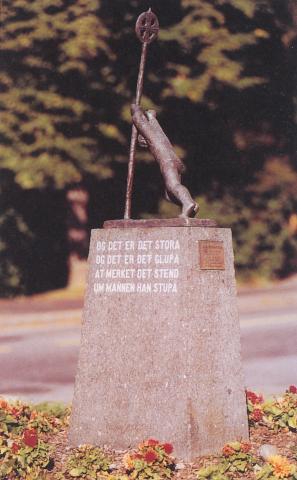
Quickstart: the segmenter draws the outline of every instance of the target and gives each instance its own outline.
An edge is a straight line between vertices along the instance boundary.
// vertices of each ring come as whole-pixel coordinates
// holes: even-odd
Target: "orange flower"
[[[241,445],[241,450],[243,453],[247,453],[251,450],[251,446],[250,444],[246,442],[242,442]]]
[[[139,453],[134,453],[130,454],[128,453],[123,457],[123,461],[124,465],[127,470],[133,470],[135,467],[134,461],[137,460],[143,460],[143,455]]]
[[[223,455],[227,457],[232,455],[236,452],[235,451],[231,446],[227,444],[227,445],[224,446],[222,451]]]
[[[289,477],[293,472],[293,465],[289,463],[288,459],[279,455],[269,456],[268,461],[271,465],[273,468],[273,472],[276,477],[281,479]]]
[[[38,417],[38,413],[34,410],[33,410],[30,415],[30,420],[34,420]]]
[[[132,458],[138,460],[139,460],[143,459],[143,455],[139,453],[135,453]]]
[[[124,455],[123,459],[123,463],[126,469],[128,470],[132,470],[134,467],[133,458],[132,460],[130,453],[129,455],[128,453]]]
[[[6,410],[8,407],[8,403],[4,400],[0,398],[0,408]]]

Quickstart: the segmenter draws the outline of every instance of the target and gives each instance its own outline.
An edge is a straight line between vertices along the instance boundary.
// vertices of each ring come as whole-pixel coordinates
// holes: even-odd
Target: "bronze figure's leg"
[[[139,133],[143,138],[149,149],[159,164],[164,181],[168,197],[170,200],[182,205],[182,210],[181,217],[194,217],[198,210],[198,206],[190,194],[187,188],[181,184],[181,173],[185,170],[185,166],[177,156],[169,140],[156,119],[155,111],[149,110],[145,114],[139,105],[132,105],[131,108],[133,122]]]
[[[181,176],[172,168],[168,168],[166,172],[163,173],[166,188],[167,198],[175,203],[182,205],[182,212],[179,217],[194,217],[198,211],[198,204],[194,201],[187,188],[180,183]]]

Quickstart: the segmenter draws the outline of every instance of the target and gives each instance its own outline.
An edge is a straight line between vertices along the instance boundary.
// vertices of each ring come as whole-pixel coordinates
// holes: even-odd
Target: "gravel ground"
[[[284,430],[277,432],[270,429],[265,426],[258,426],[256,427],[251,427],[250,434],[251,452],[254,456],[259,458],[259,463],[261,463],[259,455],[259,449],[261,445],[266,444],[274,445],[278,450],[279,454],[287,457],[291,462],[297,466],[297,433]],[[197,470],[203,467],[218,462],[218,456],[206,456],[197,458],[191,463],[185,463],[180,459],[176,460],[177,468],[174,473],[173,479],[184,480],[197,480]],[[47,475],[49,479],[54,479],[55,472],[61,471],[71,450],[67,444],[67,431],[63,430],[53,437],[49,437],[49,442],[55,447],[55,466],[53,471]],[[112,462],[115,467],[113,474],[124,474],[125,472],[122,461],[124,455],[128,451],[115,451],[105,447],[104,450],[108,456],[112,459]],[[235,474],[233,478],[249,480],[255,480],[255,476],[253,472],[241,474]]]

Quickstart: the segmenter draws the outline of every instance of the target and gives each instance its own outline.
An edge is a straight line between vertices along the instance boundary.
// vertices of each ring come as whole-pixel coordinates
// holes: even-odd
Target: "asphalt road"
[[[21,308],[17,302],[11,310],[6,302],[0,305],[0,326],[1,330],[0,345],[0,394],[10,398],[19,398],[36,402],[47,400],[70,402],[73,394],[73,387],[79,349],[81,308],[79,302],[63,303],[64,310],[59,303],[50,308],[38,307],[26,304],[28,308]],[[297,383],[297,283],[291,285],[265,290],[242,292],[239,296],[239,304],[242,338],[242,354],[245,377],[245,387],[266,394],[280,394],[290,385]]]

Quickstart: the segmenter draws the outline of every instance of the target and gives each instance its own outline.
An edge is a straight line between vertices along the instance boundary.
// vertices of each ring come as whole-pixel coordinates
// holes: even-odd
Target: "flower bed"
[[[20,402],[10,403],[0,398],[0,479],[9,480],[19,479],[32,480],[60,480],[72,478],[122,480],[137,479],[142,480],[181,479],[198,480],[202,479],[219,480],[237,479],[258,480],[276,480],[280,479],[297,480],[297,387],[291,386],[282,397],[266,400],[260,395],[253,392],[247,392],[247,405],[250,428],[250,442],[231,442],[224,446],[220,455],[199,458],[189,465],[181,461],[177,464],[172,455],[174,447],[169,443],[162,443],[154,439],[149,439],[141,443],[136,449],[122,452],[85,445],[71,450],[67,445],[67,433],[69,410],[57,405],[48,405],[30,406]]]

